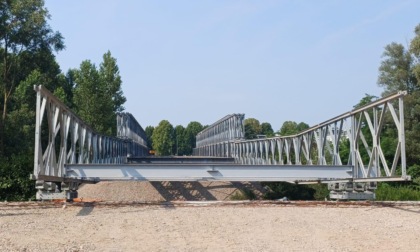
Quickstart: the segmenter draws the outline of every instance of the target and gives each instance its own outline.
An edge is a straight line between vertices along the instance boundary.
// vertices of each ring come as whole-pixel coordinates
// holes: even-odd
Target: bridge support
[[[377,188],[377,182],[337,182],[335,183],[328,183],[328,188],[330,191],[330,199],[343,200],[375,200],[375,194],[374,192]]]

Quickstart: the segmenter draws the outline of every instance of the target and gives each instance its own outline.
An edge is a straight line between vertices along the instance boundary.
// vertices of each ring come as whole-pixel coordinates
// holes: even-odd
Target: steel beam
[[[274,165],[270,166],[264,165],[217,164],[119,164],[106,164],[102,165],[96,164],[84,165],[73,164],[75,165],[66,165],[66,177],[71,178],[85,180],[98,180],[102,181],[119,180],[156,181],[205,181],[209,180],[232,181],[296,181],[300,180],[315,181],[326,181],[334,179],[352,179],[352,166],[300,166]]]

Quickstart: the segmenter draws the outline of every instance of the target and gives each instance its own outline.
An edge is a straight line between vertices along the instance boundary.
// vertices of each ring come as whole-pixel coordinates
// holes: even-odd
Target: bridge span
[[[36,181],[37,199],[76,198],[79,184],[113,180],[160,181],[284,181],[295,183],[328,183],[332,198],[343,199],[368,199],[374,197],[374,190],[378,181],[401,181],[410,180],[406,173],[403,98],[407,92],[402,92],[379,99],[365,106],[340,115],[292,136],[278,136],[270,138],[246,140],[244,134],[244,114],[231,114],[221,119],[196,135],[196,146],[192,157],[147,157],[148,152],[144,130],[130,113],[118,113],[117,118],[117,137],[99,135],[46,89],[41,86],[34,86],[37,97],[36,115],[34,171],[31,177]],[[385,155],[382,149],[381,136],[392,134],[395,138],[393,156]]]

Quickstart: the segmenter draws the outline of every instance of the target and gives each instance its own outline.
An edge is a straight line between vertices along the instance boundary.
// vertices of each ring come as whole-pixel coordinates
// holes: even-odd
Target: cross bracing
[[[138,127],[133,124],[121,123],[118,126],[119,133],[124,134],[130,138],[123,139],[115,137],[105,136],[97,133],[45,88],[41,86],[34,86],[37,95],[36,110],[35,143],[34,170],[33,178],[38,181],[37,186],[43,188],[49,188],[54,189],[54,184],[45,184],[44,181],[55,181],[59,180],[64,181],[66,177],[65,164],[115,164],[124,163],[128,153],[139,156],[147,155],[147,147],[144,139]],[[47,128],[48,139],[41,137]],[[117,116],[123,120],[126,116],[121,114]]]

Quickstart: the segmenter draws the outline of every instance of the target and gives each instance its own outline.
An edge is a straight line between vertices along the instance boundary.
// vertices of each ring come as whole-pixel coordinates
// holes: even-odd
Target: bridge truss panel
[[[54,181],[64,181],[66,173],[64,167],[67,164],[119,164],[124,162],[128,153],[139,156],[147,152],[147,146],[136,139],[134,141],[128,138],[123,139],[101,135],[97,133],[77,116],[72,111],[45,88],[41,86],[35,86],[37,100],[36,105],[35,146],[34,167],[33,178],[37,180]],[[119,130],[131,131],[127,129],[123,129],[121,125]]]
[[[132,143],[129,146],[128,153],[132,155],[139,156],[147,156],[148,154],[147,149],[148,151],[147,144],[147,138],[146,134],[144,130],[134,117],[133,115],[127,112],[123,112],[121,113],[117,113],[117,137],[123,139],[128,140]],[[140,149],[140,154],[138,151],[132,150],[136,146],[141,146],[145,147]]]
[[[232,140],[242,140],[244,137],[244,125],[243,127],[244,114],[232,114],[224,117],[216,122],[197,134],[196,139],[196,147],[193,151],[193,155],[198,156],[210,156],[231,157],[233,150]]]
[[[210,134],[205,145],[200,145],[197,151],[197,155],[208,156],[234,157],[237,163],[251,165],[295,165],[300,166],[329,165],[333,166],[348,165],[353,166],[353,179],[386,178],[393,178],[397,177],[409,179],[406,173],[405,138],[404,131],[404,113],[403,98],[407,92],[400,92],[393,95],[379,99],[365,106],[351,111],[314,126],[298,134],[290,136],[280,136],[271,138],[247,140],[227,140],[220,142],[215,136]],[[395,136],[395,143],[385,143],[381,142],[382,136]],[[393,153],[384,153],[382,147],[387,144],[387,148],[393,148]],[[397,175],[397,170],[401,171]]]

